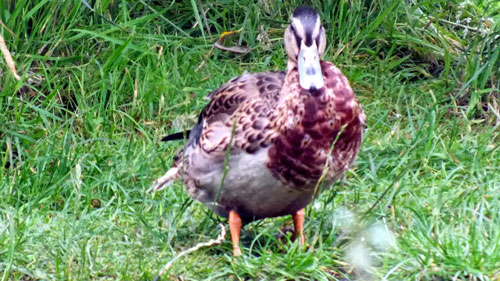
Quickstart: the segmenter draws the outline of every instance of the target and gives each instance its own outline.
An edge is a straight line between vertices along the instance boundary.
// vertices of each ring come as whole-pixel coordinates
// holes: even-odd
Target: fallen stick
[[[16,80],[20,80],[21,78],[17,73],[15,66],[15,63],[5,43],[5,41],[2,35],[0,33],[0,49],[3,55],[9,69],[13,75]]]
[[[221,224],[219,224],[220,228],[221,228],[221,232],[216,239],[212,239],[206,242],[200,243],[199,243],[193,247],[183,251],[176,256],[167,263],[153,280],[153,281],[157,281],[172,265],[176,260],[183,256],[193,252],[201,248],[202,247],[206,247],[221,244],[223,241],[225,237],[226,232],[225,227]]]

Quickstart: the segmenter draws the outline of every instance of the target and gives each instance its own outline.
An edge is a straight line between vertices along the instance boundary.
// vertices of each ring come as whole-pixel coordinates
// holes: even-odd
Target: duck
[[[300,6],[293,11],[290,22],[284,33],[284,45],[287,57],[287,71],[246,73],[230,80],[208,95],[209,102],[202,110],[197,122],[190,131],[173,134],[161,139],[165,141],[187,138],[186,144],[173,158],[173,165],[165,174],[153,182],[149,192],[157,192],[169,186],[176,180],[182,180],[190,197],[201,202],[218,215],[228,219],[234,256],[241,256],[240,231],[244,224],[261,219],[291,215],[293,220],[294,240],[298,240],[301,245],[305,244],[304,222],[306,206],[343,176],[350,167],[358,154],[365,128],[366,116],[347,79],[333,63],[321,59],[327,46],[325,29],[322,25],[320,17],[314,8],[307,6]]]

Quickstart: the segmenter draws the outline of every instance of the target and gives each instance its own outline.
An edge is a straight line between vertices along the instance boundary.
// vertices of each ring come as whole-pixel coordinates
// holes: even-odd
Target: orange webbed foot
[[[231,210],[229,213],[229,222],[231,237],[233,245],[233,256],[237,257],[241,255],[242,254],[241,250],[239,246],[240,238],[240,233],[242,225],[242,221],[239,215],[236,211]]]
[[[305,211],[303,208],[292,215],[293,219],[294,229],[294,237],[293,235],[294,240],[298,238],[299,239],[299,243],[301,246],[305,245],[304,223]]]

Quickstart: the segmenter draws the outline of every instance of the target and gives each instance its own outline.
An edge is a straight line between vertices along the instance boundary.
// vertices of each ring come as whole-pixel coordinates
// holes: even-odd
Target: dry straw
[[[0,49],[6,62],[9,69],[13,75],[16,80],[20,80],[21,78],[17,73],[14,60],[13,59],[7,47],[4,39],[2,35],[0,33]]]
[[[154,281],[158,280],[158,278],[162,276],[172,265],[176,260],[185,255],[193,252],[203,247],[207,247],[216,245],[221,244],[224,240],[226,232],[225,227],[221,224],[219,224],[220,228],[221,228],[221,232],[216,239],[212,239],[206,242],[200,243],[199,243],[193,247],[181,252],[167,263],[153,280]]]

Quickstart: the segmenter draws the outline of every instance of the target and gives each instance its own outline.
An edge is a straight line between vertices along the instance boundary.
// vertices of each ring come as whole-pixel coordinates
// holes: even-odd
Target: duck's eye
[[[290,28],[293,33],[295,33],[295,29],[293,25],[290,25]]]

